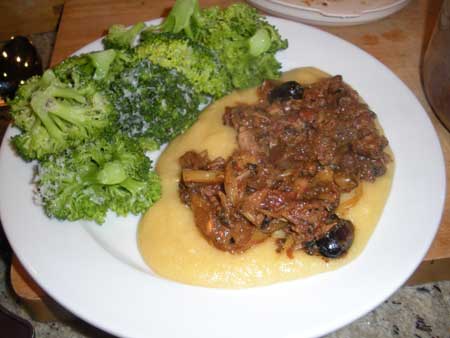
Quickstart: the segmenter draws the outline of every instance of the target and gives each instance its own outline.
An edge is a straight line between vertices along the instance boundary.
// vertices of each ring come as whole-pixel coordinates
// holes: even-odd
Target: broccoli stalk
[[[99,183],[106,185],[118,184],[126,180],[128,176],[126,172],[126,169],[121,161],[114,160],[106,163],[101,170],[97,173],[96,177]]]
[[[188,37],[192,38],[193,36],[191,27],[196,20],[200,12],[200,8],[197,0],[177,0],[166,18],[160,25],[152,26],[147,29],[152,32],[154,31],[158,31],[175,33],[179,33],[183,31]]]
[[[93,76],[93,80],[100,80],[105,78],[109,71],[110,67],[116,56],[117,52],[113,48],[105,51],[93,53],[88,54],[88,56],[92,62],[95,68],[95,72]]]
[[[265,28],[259,28],[255,33],[248,41],[249,41],[249,54],[256,57],[265,52],[270,48],[271,42],[271,37],[269,31]]]
[[[82,219],[103,223],[109,209],[120,215],[125,215],[129,213],[138,214],[143,212],[160,197],[160,186],[159,179],[155,172],[151,171],[151,162],[144,154],[142,148],[131,139],[119,134],[109,139],[100,139],[86,142],[76,147],[59,154],[50,156],[47,160],[41,161],[38,170],[37,182],[38,192],[48,216],[71,221]]]
[[[113,25],[109,28],[107,36],[103,39],[103,43],[106,49],[127,49],[131,48],[134,41],[137,35],[145,28],[145,24],[143,22],[139,22],[130,28],[119,24]]]

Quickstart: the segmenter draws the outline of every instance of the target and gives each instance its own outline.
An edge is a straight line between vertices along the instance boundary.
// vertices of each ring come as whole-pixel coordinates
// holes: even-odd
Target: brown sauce
[[[138,240],[140,250],[144,259],[151,269],[163,277],[185,283],[213,287],[235,288],[262,285],[303,277],[335,269],[354,259],[363,249],[376,225],[381,214],[390,189],[393,173],[393,164],[388,164],[386,174],[372,183],[365,181],[361,183],[362,193],[355,206],[339,208],[336,212],[340,217],[344,217],[355,224],[355,239],[351,248],[345,256],[336,260],[325,260],[316,256],[311,256],[303,252],[296,252],[293,259],[284,254],[277,254],[275,240],[269,239],[237,255],[218,250],[207,242],[195,225],[192,211],[179,200],[178,186],[181,169],[178,160],[185,152],[193,150],[199,152],[206,150],[211,158],[221,157],[226,158],[237,149],[236,132],[233,128],[223,125],[222,116],[227,106],[232,106],[238,103],[254,104],[257,100],[256,90],[247,90],[234,93],[208,107],[202,114],[199,120],[191,129],[171,143],[158,160],[157,169],[161,176],[163,189],[162,199],[146,213],[139,227]],[[315,82],[329,75],[313,68],[303,68],[285,74],[283,80],[295,80],[304,84]],[[353,196],[345,196],[346,200],[351,200]]]

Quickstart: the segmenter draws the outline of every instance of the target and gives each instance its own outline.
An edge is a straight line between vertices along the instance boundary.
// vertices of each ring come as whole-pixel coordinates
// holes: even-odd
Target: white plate
[[[294,20],[316,25],[335,26],[345,26],[362,24],[381,19],[393,14],[400,10],[408,4],[410,0],[306,0],[248,0],[252,5],[271,14]]]
[[[391,194],[381,219],[365,250],[357,259],[339,270],[300,280],[263,287],[239,290],[210,289],[185,285],[163,279],[153,274],[143,263],[136,246],[136,232],[137,218],[119,219],[111,216],[103,226],[81,222],[60,222],[46,218],[41,208],[33,204],[31,180],[34,165],[24,163],[12,150],[7,140],[16,130],[9,128],[0,151],[0,212],[5,232],[17,256],[34,279],[55,299],[79,317],[104,330],[123,337],[181,337],[186,338],[243,337],[317,337],[345,325],[373,309],[401,286],[422,260],[436,233],[443,208],[445,189],[445,176],[442,152],[432,124],[416,98],[394,74],[374,58],[349,43],[311,27],[277,18],[268,19],[277,26],[282,36],[289,39],[290,47],[278,55],[284,70],[302,66],[312,65],[332,74],[342,74],[347,82],[357,90],[378,115],[395,154],[396,170]],[[101,49],[101,41],[95,41],[82,49],[83,52]]]

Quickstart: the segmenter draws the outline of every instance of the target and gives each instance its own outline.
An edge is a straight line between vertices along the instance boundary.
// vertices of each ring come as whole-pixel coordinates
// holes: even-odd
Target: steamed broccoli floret
[[[147,29],[150,31],[157,31],[177,33],[183,31],[187,36],[192,37],[192,32],[191,28],[192,22],[196,20],[200,12],[199,4],[197,0],[186,0],[182,1],[176,1],[170,12],[164,21],[160,25],[152,26]]]
[[[283,40],[274,26],[270,25],[255,9],[245,4],[234,4],[225,9],[221,10],[216,7],[205,9],[198,18],[198,29],[196,29],[194,39],[216,51],[230,74],[234,86],[239,88],[259,85],[263,80],[279,78],[281,66],[275,57],[275,52],[287,48],[287,40]]]
[[[139,22],[130,28],[119,24],[113,25],[109,28],[107,36],[103,39],[103,43],[105,48],[118,49],[127,49],[131,48],[134,41],[137,35],[145,28],[145,24],[143,22]]]
[[[146,149],[153,150],[162,144],[171,140],[190,126],[197,118],[200,111],[199,107],[205,97],[196,92],[184,75],[173,69],[166,69],[145,59],[123,72],[111,85],[111,97],[119,116],[118,122],[120,130],[129,136],[139,139]]]
[[[184,34],[193,40],[215,51],[221,62],[225,67],[231,79],[234,88],[244,88],[259,85],[263,80],[278,78],[280,74],[281,65],[275,58],[275,52],[287,48],[287,41],[282,39],[275,27],[269,24],[254,8],[242,3],[234,4],[224,9],[217,7],[211,7],[199,10],[197,0],[178,0],[171,12],[161,25],[149,27],[148,31],[158,31]],[[179,22],[178,26],[172,22]]]
[[[143,42],[136,48],[136,52],[139,59],[147,59],[154,63],[166,68],[175,69],[184,74],[194,87],[196,91],[208,94],[216,98],[223,96],[231,90],[231,84],[227,73],[221,62],[211,50],[193,41],[186,37],[170,33],[152,33],[150,30],[142,33]]]
[[[66,59],[56,66],[53,70],[57,78],[64,83],[74,87],[81,87],[93,80],[106,85],[114,79],[114,77],[130,64],[133,63],[134,56],[131,52],[125,51],[121,51],[109,49],[104,51],[88,53],[77,56],[72,56]]]
[[[107,97],[94,83],[90,83],[81,88],[74,88],[64,84],[57,79],[52,70],[47,70],[41,78],[34,78],[25,83],[11,103],[11,111],[15,125],[21,129],[22,133],[13,137],[12,141],[20,155],[26,160],[41,159],[50,154],[57,153],[71,146],[76,145],[89,138],[97,137],[106,131],[112,132],[115,124],[117,115]]]
[[[68,149],[57,155],[52,155],[47,159],[39,163],[36,181],[39,195],[47,215],[63,220],[93,220],[99,223],[103,223],[108,210],[113,210],[117,215],[139,214],[147,210],[153,203],[159,199],[161,193],[159,179],[156,173],[151,170],[151,162],[144,154],[143,149],[132,139],[118,134],[111,138],[104,138],[86,142],[74,148]]]
[[[36,119],[29,104],[32,94],[41,87],[46,83],[42,79],[49,74],[44,73],[43,77],[40,76],[37,75],[30,78],[23,84],[19,86],[15,94],[14,99],[9,101],[9,104],[11,108],[11,113],[15,118],[15,125],[23,130],[30,130],[33,126]]]

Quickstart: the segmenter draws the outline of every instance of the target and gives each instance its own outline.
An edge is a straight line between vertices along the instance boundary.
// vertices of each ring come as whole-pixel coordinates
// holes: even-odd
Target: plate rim
[[[397,12],[407,6],[410,0],[400,0],[388,6],[375,10],[365,11],[355,14],[337,14],[325,13],[317,9],[309,9],[305,7],[283,2],[282,0],[246,0],[253,6],[269,14],[282,17],[291,20],[313,25],[324,26],[347,26],[358,25],[380,20]]]

